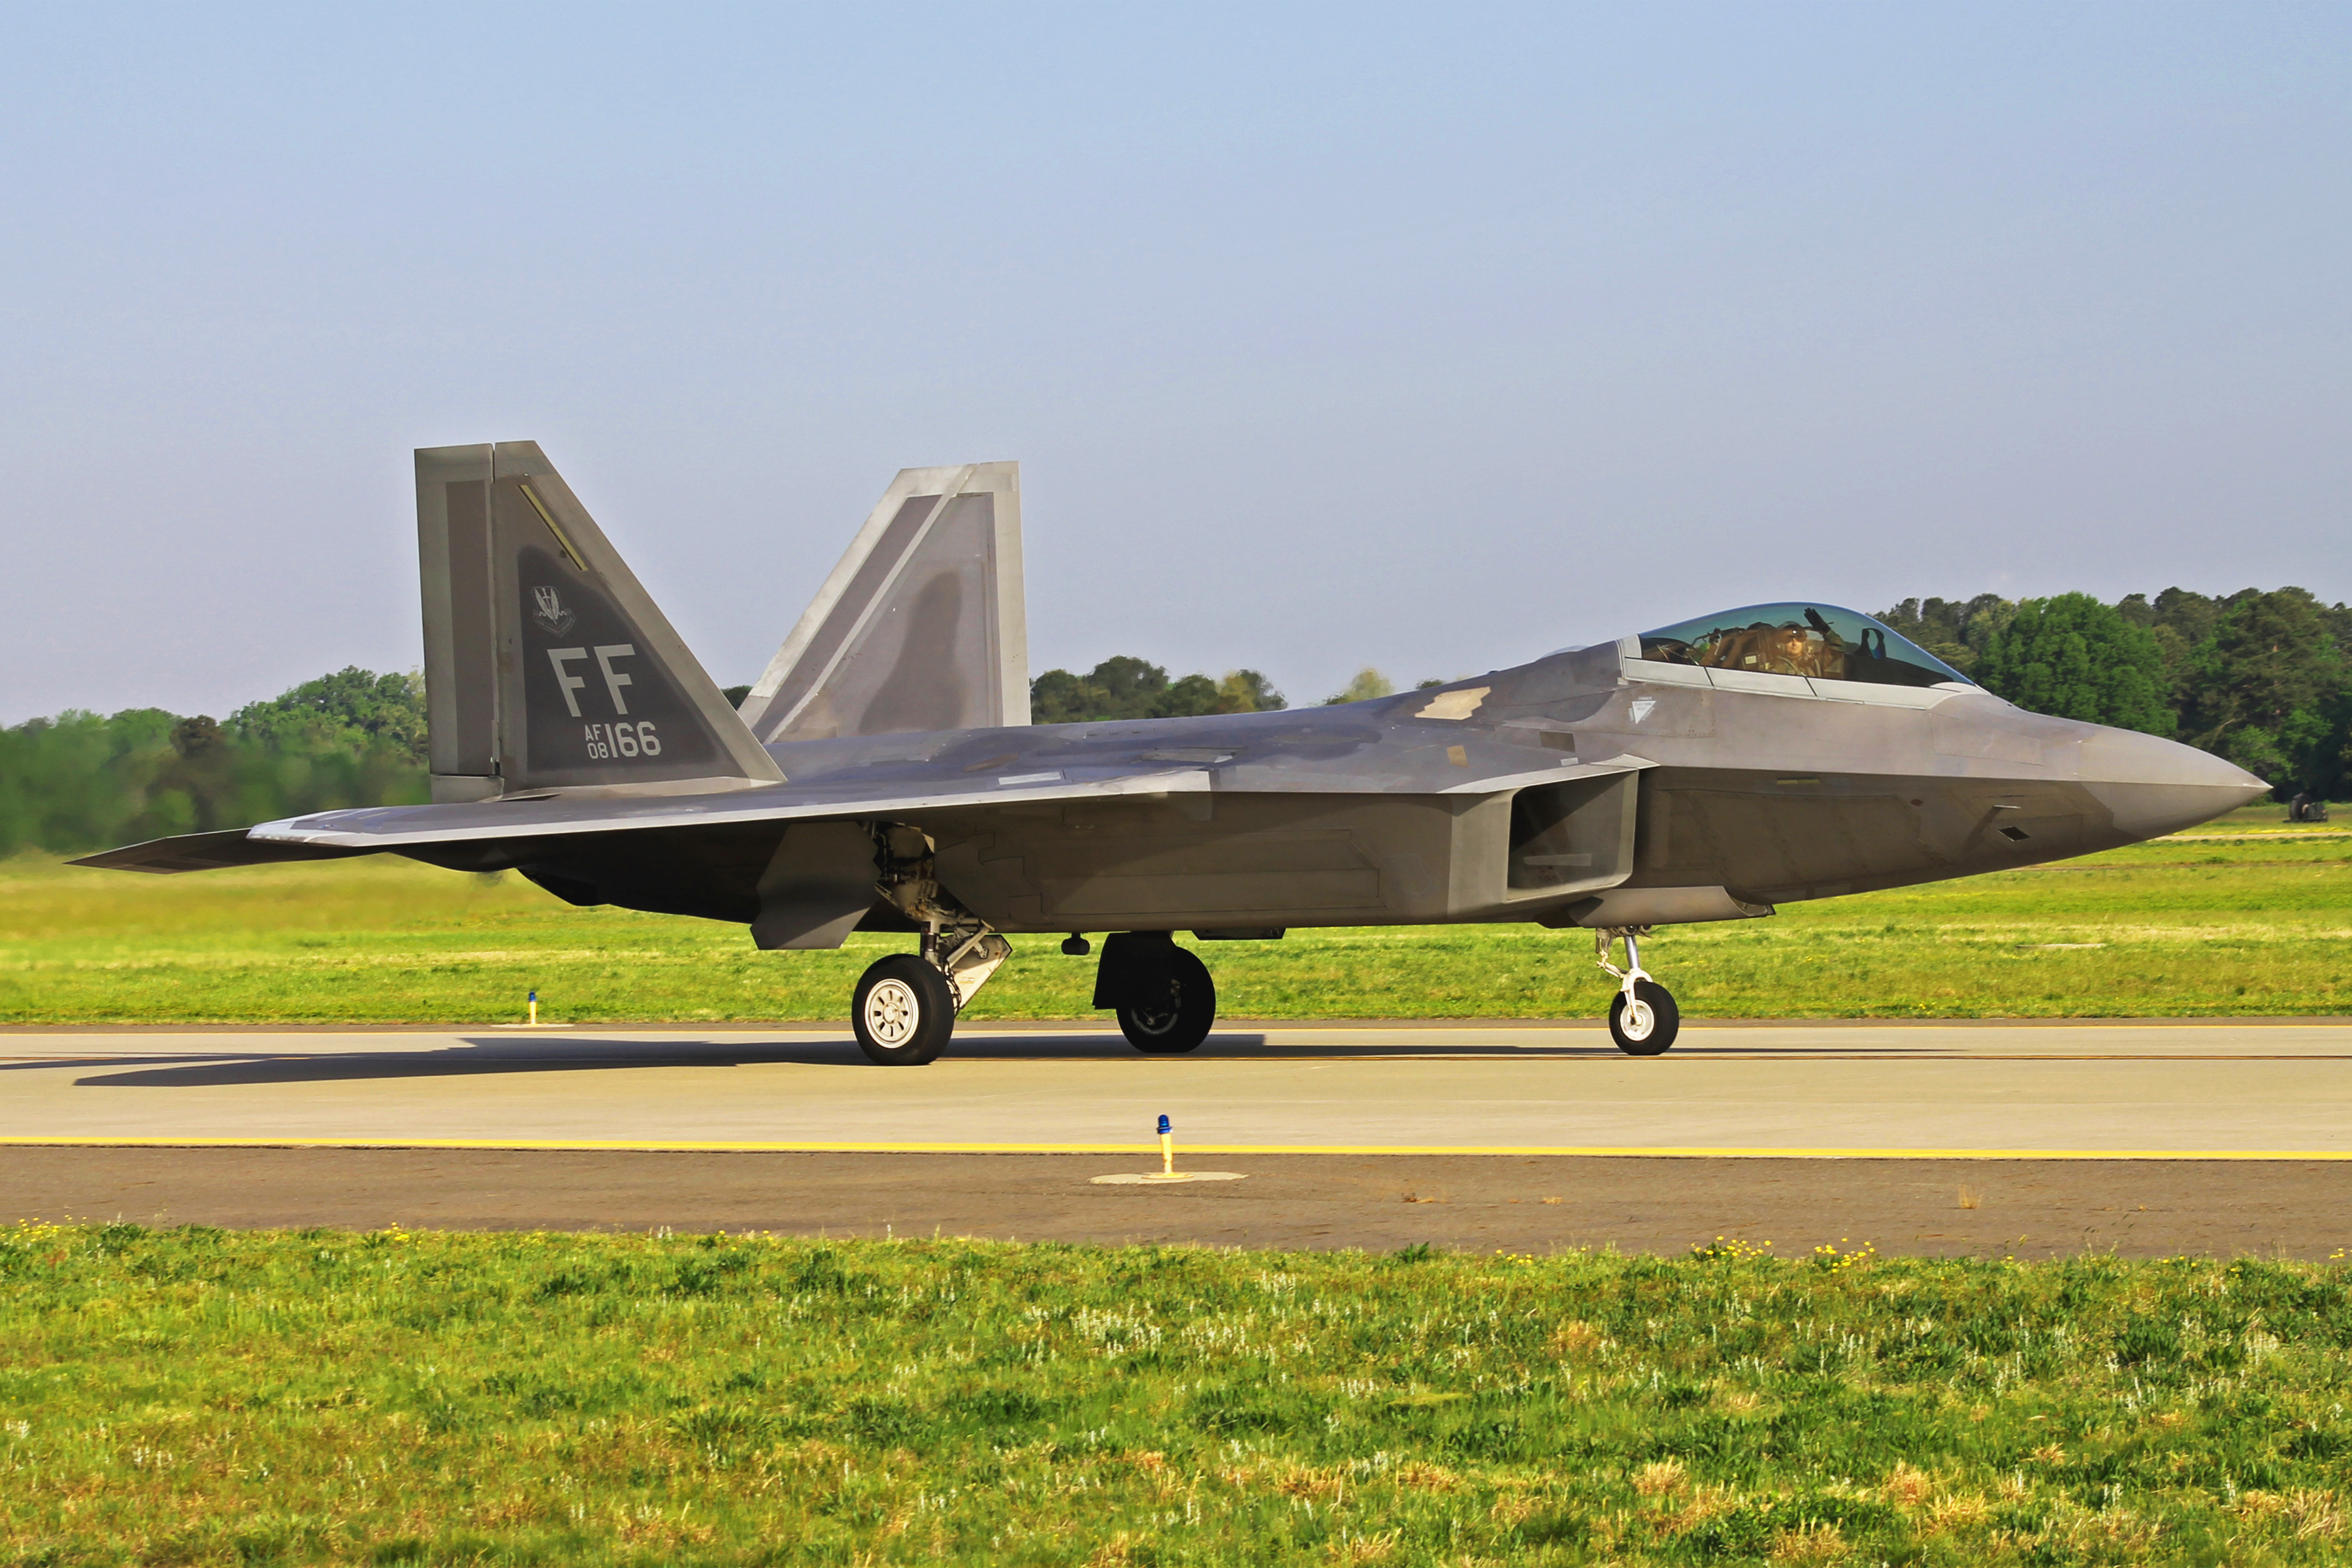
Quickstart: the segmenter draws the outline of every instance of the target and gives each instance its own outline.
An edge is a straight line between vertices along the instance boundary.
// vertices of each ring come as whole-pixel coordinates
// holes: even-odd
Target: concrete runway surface
[[[1144,1058],[1102,1029],[967,1026],[945,1058],[923,1069],[867,1066],[843,1032],[726,1030],[15,1032],[0,1037],[0,1138],[603,1146],[1063,1151],[1150,1146],[1153,1117],[1170,1113],[1184,1145],[1198,1150],[2134,1153],[2352,1156],[2352,1023],[2233,1021],[2076,1025],[1965,1023],[1692,1026],[1666,1057],[1628,1058],[1596,1027],[1269,1026],[1222,1033],[1185,1058]]]
[[[1721,1234],[1800,1251],[1822,1242],[1872,1241],[1883,1250],[2038,1255],[2084,1249],[2327,1255],[2352,1193],[2352,1022],[2231,1020],[2109,1023],[1850,1023],[1691,1026],[1665,1058],[1627,1058],[1592,1026],[1269,1025],[1226,1029],[1192,1057],[1145,1058],[1097,1026],[968,1026],[941,1061],[920,1070],[867,1067],[844,1034],[814,1029],[330,1030],[9,1030],[0,1042],[0,1215],[251,1225],[725,1228],[1318,1247],[1620,1247],[1675,1251]],[[1245,1172],[1249,1180],[1192,1187],[1093,1186],[1089,1177],[1156,1163],[1152,1119],[1173,1116],[1187,1164]]]

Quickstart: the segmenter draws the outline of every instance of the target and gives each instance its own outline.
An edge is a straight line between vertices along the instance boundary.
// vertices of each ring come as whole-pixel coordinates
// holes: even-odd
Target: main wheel
[[[1645,979],[1635,981],[1631,1004],[1622,989],[1612,999],[1609,1014],[1609,1026],[1615,1044],[1625,1053],[1639,1056],[1654,1056],[1666,1051],[1675,1040],[1679,1025],[1678,1008],[1670,992],[1658,984]]]
[[[1135,1049],[1150,1054],[1179,1054],[1193,1050],[1206,1039],[1215,1019],[1216,1003],[1213,982],[1204,964],[1192,952],[1170,943],[1162,970],[1138,986],[1140,998],[1115,1009],[1122,1032]]]
[[[945,975],[916,954],[895,954],[877,961],[864,973],[855,993],[851,1022],[862,1051],[875,1063],[887,1066],[926,1065],[937,1058],[949,1043],[955,1019],[955,999]]]

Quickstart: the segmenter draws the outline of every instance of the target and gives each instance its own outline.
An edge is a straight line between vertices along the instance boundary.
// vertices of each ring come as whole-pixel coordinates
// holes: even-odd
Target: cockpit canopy
[[[1784,603],[1751,605],[1643,633],[1640,638],[1643,660],[1734,670],[1923,688],[1948,682],[1972,685],[1969,679],[1869,616],[1832,605]]]

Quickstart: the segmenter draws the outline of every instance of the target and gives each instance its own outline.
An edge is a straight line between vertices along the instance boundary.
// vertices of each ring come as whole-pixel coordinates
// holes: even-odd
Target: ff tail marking
[[[418,450],[416,463],[431,767],[436,801],[458,801],[564,787],[696,784],[710,789],[781,782],[782,776],[536,444],[517,442]]]

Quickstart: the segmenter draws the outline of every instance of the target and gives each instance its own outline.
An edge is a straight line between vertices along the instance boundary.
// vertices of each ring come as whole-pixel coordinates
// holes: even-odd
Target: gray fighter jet
[[[155,872],[390,852],[460,871],[514,869],[563,900],[742,922],[761,949],[837,948],[852,930],[912,934],[918,948],[874,963],[855,989],[850,1022],[866,1054],[882,1065],[929,1063],[1019,933],[1062,933],[1073,957],[1103,940],[1093,997],[1141,1052],[1188,1052],[1208,1037],[1217,1008],[1210,972],[1174,931],[1205,941],[1279,940],[1289,928],[1518,921],[1592,931],[1599,962],[1620,984],[1608,1017],[1617,1045],[1636,1056],[1665,1051],[1679,1026],[1675,999],[1642,965],[1638,939],[1660,925],[1769,917],[1779,904],[1969,875],[2109,848],[2194,825],[2266,794],[2264,782],[2210,754],[2150,736],[2021,711],[1866,616],[1818,602],[1756,605],[1402,695],[1319,709],[1150,721],[1030,726],[1015,464],[901,471],[739,711],[728,703],[534,443],[423,449],[416,460],[434,805],[340,811],[141,844],[78,863]],[[1542,589],[1509,588],[1519,624],[1556,613]]]

